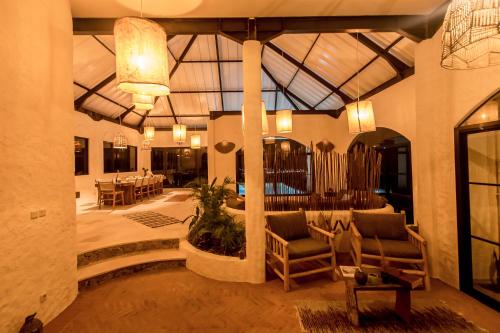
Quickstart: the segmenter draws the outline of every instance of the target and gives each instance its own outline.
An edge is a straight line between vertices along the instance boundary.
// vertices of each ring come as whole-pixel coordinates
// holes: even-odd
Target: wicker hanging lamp
[[[174,124],[172,129],[173,141],[177,143],[178,144],[183,144],[186,140],[186,125],[180,124]]]
[[[448,69],[468,69],[481,68],[500,64],[500,0],[453,0],[449,6],[443,24],[442,49],[441,66]]]
[[[120,131],[114,136],[113,141],[113,148],[116,149],[127,149],[128,143],[127,137]],[[121,130],[121,117],[119,117],[119,124]]]

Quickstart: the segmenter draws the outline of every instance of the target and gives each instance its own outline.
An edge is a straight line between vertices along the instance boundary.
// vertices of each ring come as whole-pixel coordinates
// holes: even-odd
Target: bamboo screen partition
[[[380,186],[381,155],[374,150],[364,146],[356,146],[352,152],[340,154],[332,150],[328,152],[313,148],[312,142],[310,148],[301,145],[293,146],[293,149],[287,150],[280,149],[278,145],[267,145],[264,150],[264,174],[266,186],[265,209],[269,211],[278,211],[297,210],[301,208],[308,210],[339,210],[352,208],[357,209],[364,209],[377,208],[380,204],[380,199],[374,192]]]

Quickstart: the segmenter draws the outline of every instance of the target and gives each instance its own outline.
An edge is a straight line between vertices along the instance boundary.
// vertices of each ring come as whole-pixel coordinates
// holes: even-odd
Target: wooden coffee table
[[[403,320],[407,322],[410,320],[411,312],[411,288],[397,284],[385,284],[379,278],[379,281],[375,283],[369,283],[365,285],[359,285],[354,278],[344,278],[346,290],[346,308],[348,316],[352,324],[359,327],[359,310],[358,306],[357,293],[373,291],[377,292],[384,291],[396,291],[396,298],[395,311]]]

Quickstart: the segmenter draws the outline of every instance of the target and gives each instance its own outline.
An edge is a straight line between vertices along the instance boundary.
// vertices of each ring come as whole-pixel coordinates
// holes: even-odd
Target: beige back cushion
[[[266,216],[267,223],[271,231],[287,241],[305,238],[309,238],[310,236],[308,230],[306,217],[304,210],[299,212],[295,212],[283,214],[275,215],[270,215]]]
[[[405,240],[409,239],[405,228],[405,221],[404,214],[395,213],[393,214],[373,214],[357,212],[353,212],[353,218],[357,228],[363,237],[370,238],[374,238],[376,234],[380,239]]]

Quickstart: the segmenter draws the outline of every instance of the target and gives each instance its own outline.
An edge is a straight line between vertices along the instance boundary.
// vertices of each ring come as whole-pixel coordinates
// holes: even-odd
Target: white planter
[[[245,280],[247,269],[247,260],[234,257],[219,255],[203,251],[193,246],[186,239],[180,243],[180,248],[186,255],[186,267],[190,270],[205,277],[221,281],[236,282],[248,282]]]

